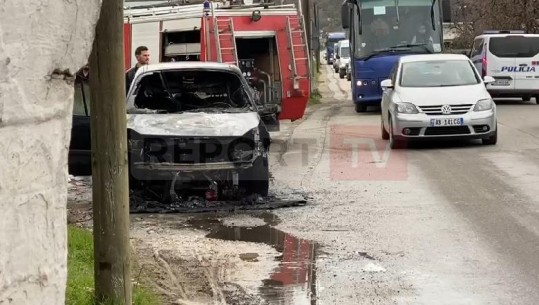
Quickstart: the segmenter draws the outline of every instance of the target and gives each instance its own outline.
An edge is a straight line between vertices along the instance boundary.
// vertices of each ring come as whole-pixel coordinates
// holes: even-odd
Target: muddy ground
[[[539,177],[539,128],[537,122],[539,108],[534,101],[527,103],[511,100],[497,101],[500,133],[498,145],[489,147],[474,143],[431,143],[412,146],[405,150],[391,151],[380,137],[380,113],[376,109],[359,114],[354,111],[350,94],[350,82],[340,79],[328,66],[322,65],[322,103],[310,108],[305,119],[291,123],[284,122],[281,131],[274,134],[271,157],[272,190],[300,190],[312,197],[305,206],[262,211],[201,214],[133,214],[131,237],[141,269],[139,278],[155,287],[167,304],[505,304],[534,304],[539,296],[539,207],[537,181]],[[91,225],[89,181],[71,180],[69,195],[69,222]]]

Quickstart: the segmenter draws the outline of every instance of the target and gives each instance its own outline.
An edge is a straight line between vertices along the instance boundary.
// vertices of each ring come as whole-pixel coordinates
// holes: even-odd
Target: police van
[[[487,89],[493,98],[500,97],[521,97],[524,101],[528,101],[534,96],[538,105],[539,103],[539,34],[527,34],[523,31],[486,31],[481,35],[475,37],[469,56],[475,66],[482,76],[488,75],[493,77],[496,81],[487,85]]]

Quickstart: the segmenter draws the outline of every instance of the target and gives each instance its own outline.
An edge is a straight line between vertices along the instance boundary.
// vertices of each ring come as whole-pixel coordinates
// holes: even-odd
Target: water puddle
[[[224,226],[217,216],[209,217],[197,217],[188,221],[190,226],[210,231],[205,237],[231,241],[239,241],[261,243],[271,246],[281,254],[275,258],[280,262],[269,278],[264,280],[263,285],[260,289],[260,295],[271,304],[302,305],[307,304],[312,305],[316,304],[316,274],[315,259],[317,255],[318,245],[308,240],[301,239],[272,227],[280,222],[277,217],[269,213],[265,213],[252,216],[263,219],[265,224],[260,226],[245,227],[235,226]],[[243,253],[240,258],[246,261],[257,261],[258,253]]]

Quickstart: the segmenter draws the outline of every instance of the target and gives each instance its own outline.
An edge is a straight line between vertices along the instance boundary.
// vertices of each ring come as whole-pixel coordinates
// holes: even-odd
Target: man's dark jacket
[[[131,84],[139,67],[137,66],[132,67],[134,68],[129,69],[126,73],[126,95],[127,95]]]

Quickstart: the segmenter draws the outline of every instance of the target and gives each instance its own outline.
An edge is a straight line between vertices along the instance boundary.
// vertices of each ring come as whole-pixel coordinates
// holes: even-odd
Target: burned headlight
[[[258,127],[252,129],[241,137],[233,141],[229,147],[229,156],[232,161],[249,161],[253,159],[256,151],[261,144],[259,131]]]

